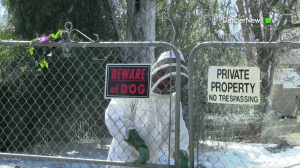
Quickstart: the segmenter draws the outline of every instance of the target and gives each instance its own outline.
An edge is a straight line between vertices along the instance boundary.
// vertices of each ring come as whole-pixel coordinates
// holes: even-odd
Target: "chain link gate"
[[[0,156],[5,165],[13,165],[17,167],[43,167],[48,165],[56,167],[67,167],[62,163],[51,163],[55,162],[67,162],[72,167],[83,167],[87,164],[92,167],[102,165],[129,166],[135,167],[132,162],[114,162],[106,160],[108,151],[112,138],[105,124],[104,117],[109,100],[104,99],[105,67],[107,63],[126,63],[123,58],[125,49],[135,48],[139,49],[138,57],[142,57],[147,53],[142,50],[147,49],[156,57],[164,51],[172,51],[176,56],[176,71],[179,75],[181,63],[179,53],[172,45],[164,42],[71,42],[67,43],[61,42],[42,43],[34,43],[34,52],[32,57],[25,51],[10,54],[17,55],[1,62],[1,80],[0,84],[1,132],[1,151]],[[176,93],[175,108],[170,105],[175,111],[175,130],[170,130],[171,127],[165,126],[169,134],[175,134],[175,162],[171,163],[169,149],[156,149],[161,151],[158,156],[158,164],[143,164],[142,167],[178,167],[179,163],[180,103],[180,85],[176,85]],[[6,48],[12,48],[21,44],[26,47],[30,45],[30,41],[0,41],[0,45]],[[44,59],[48,64],[48,68],[40,69],[37,60]],[[175,79],[180,83],[181,78],[178,74]],[[165,117],[171,120],[171,116],[166,113]],[[164,139],[165,143],[170,145],[169,140]]]
[[[299,73],[300,57],[299,53],[300,43],[280,42],[204,42],[194,47],[190,54],[188,63],[189,73],[188,102],[189,106],[190,160],[190,167],[197,167],[284,167],[288,166],[292,167],[296,167],[300,165],[299,157],[300,153],[299,144],[300,146],[300,125],[296,118],[299,107],[299,98],[300,88]],[[208,72],[209,66],[246,67],[260,67],[260,73],[260,90],[261,100],[259,105],[248,105],[208,103]]]

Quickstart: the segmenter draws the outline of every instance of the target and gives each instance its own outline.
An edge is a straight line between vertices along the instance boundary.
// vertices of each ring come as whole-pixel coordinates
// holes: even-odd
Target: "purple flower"
[[[49,37],[48,37],[50,41],[52,38],[52,36],[50,34]]]
[[[41,38],[40,36],[40,43],[43,43],[47,41],[47,37],[46,36],[42,36]]]

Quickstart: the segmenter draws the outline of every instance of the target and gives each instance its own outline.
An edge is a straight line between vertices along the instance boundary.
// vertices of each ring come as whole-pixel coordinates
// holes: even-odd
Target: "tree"
[[[157,5],[158,10],[156,20],[156,35],[158,39],[164,41],[168,42],[172,44],[182,52],[187,60],[188,55],[192,48],[200,42],[205,40],[205,38],[209,38],[207,36],[202,34],[203,30],[201,27],[204,23],[201,23],[199,15],[195,11],[199,10],[199,1],[189,2],[185,1],[174,0],[170,1],[160,1]]]
[[[127,0],[126,6],[123,0],[116,1],[106,0],[109,7],[110,15],[112,19],[113,25],[119,41],[123,41],[124,36],[126,41],[154,41],[156,36],[155,31],[156,9],[157,7],[156,0],[143,1],[137,0]],[[149,63],[153,64],[155,62],[154,51],[154,47],[132,47],[130,48],[126,48],[124,54],[124,60],[129,63]]]
[[[56,31],[60,29],[64,29],[65,22],[72,22],[73,26],[75,24],[77,29],[83,32],[89,37],[93,37],[93,34],[98,34],[101,40],[106,41],[113,39],[116,39],[116,35],[112,28],[111,21],[108,9],[108,5],[105,0],[91,0],[87,1],[81,0],[71,0],[61,1],[57,0],[49,1],[44,0],[40,1],[34,1],[2,0],[2,4],[6,7],[8,14],[7,16],[9,24],[15,26],[15,33],[23,40],[25,39],[30,40],[42,35],[43,34],[48,34],[58,32]]]
[[[299,2],[295,0],[279,1],[281,0],[237,0],[235,4],[230,1],[213,1],[205,0],[200,2],[194,2],[196,15],[200,18],[202,24],[198,24],[204,27],[204,29],[201,33],[207,33],[207,37],[202,37],[207,41],[232,41],[261,42],[282,41],[285,36],[284,40],[295,40],[299,39],[299,35],[282,35],[288,33],[284,31],[289,29],[289,32],[294,32],[300,26],[299,19]],[[255,110],[258,117],[258,123],[250,123],[249,125],[254,135],[260,134],[261,130],[261,122],[269,104],[270,89],[272,84],[275,68],[279,59],[277,56],[282,53],[281,51],[287,52],[287,49],[279,50],[274,48],[258,47],[245,47],[243,48],[239,48],[240,54],[239,58],[243,59],[244,55],[247,62],[247,66],[256,66],[260,67],[261,73],[261,99],[262,97],[261,105]],[[259,21],[247,22],[242,22],[232,23],[224,22],[224,18],[236,20],[239,19],[249,20],[253,19]],[[270,24],[265,22],[265,18],[270,18],[271,22]],[[202,54],[209,51],[207,48]],[[221,60],[225,58],[215,57]],[[227,62],[230,62],[227,57]]]
[[[284,30],[290,29],[294,29],[300,27],[299,18],[299,10],[297,7],[300,3],[296,0],[289,0],[285,1],[277,0],[269,0],[265,1],[253,0],[236,0],[237,10],[237,18],[243,19],[247,18],[248,19],[262,20],[262,22],[246,23],[248,22],[241,23],[242,31],[242,36],[245,41],[266,42],[274,42],[282,40],[280,38]],[[263,114],[265,114],[267,110],[267,105],[270,104],[268,97],[270,96],[270,90],[272,85],[274,73],[275,68],[277,64],[278,58],[276,58],[279,54],[277,53],[278,49],[274,48],[256,47],[254,51],[252,47],[246,47],[246,54],[248,62],[253,65],[260,67],[262,80],[261,85],[262,101],[260,111]],[[250,124],[251,129],[253,130],[254,134],[260,134],[262,125],[260,123],[257,127],[255,124]],[[270,17],[271,23],[266,23],[265,19]]]
[[[155,41],[155,34],[156,4],[156,0],[143,1],[137,0],[127,0],[127,26],[126,35],[127,41]],[[133,48],[126,48],[125,59],[127,62],[144,63],[149,63],[154,64],[155,60],[154,53],[154,47],[135,47]]]
[[[102,117],[108,101],[103,99],[103,95],[99,98],[96,94],[101,92],[100,88],[104,87],[104,75],[105,64],[109,62],[122,62],[117,58],[109,57],[104,63],[93,60],[104,59],[104,55],[120,55],[120,49],[73,49],[74,56],[67,59],[62,57],[62,53],[53,47],[43,48],[36,47],[33,54],[33,59],[25,61],[25,64],[29,73],[20,73],[17,80],[10,80],[2,85],[1,89],[10,95],[4,94],[0,95],[1,101],[0,105],[3,105],[2,116],[8,116],[1,123],[1,127],[7,129],[1,134],[2,142],[2,151],[13,150],[17,148],[20,150],[27,149],[37,143],[44,141],[68,141],[72,138],[75,139],[82,138],[82,134],[89,130],[89,134],[94,134],[99,137],[103,137],[106,133],[103,129],[95,128],[90,124],[97,123],[93,126],[102,127],[103,123]],[[15,27],[14,36],[20,39],[31,40],[43,34],[55,33],[59,29],[64,29],[65,22],[72,22],[73,26],[91,38],[97,32],[101,41],[118,40],[122,40],[125,33],[127,40],[134,41],[146,40],[148,41],[155,40],[155,22],[156,0],[149,1],[127,0],[127,10],[122,10],[122,13],[127,13],[128,18],[127,31],[124,30],[123,14],[119,17],[115,14],[119,9],[114,8],[116,1],[104,0],[73,0],[61,1],[57,0],[51,1],[34,1],[2,0],[2,4],[6,6],[8,13],[7,17],[8,24]],[[128,62],[143,62],[154,63],[154,47],[131,48],[126,48],[124,59]],[[40,59],[45,59],[49,64],[49,68],[42,69],[43,73],[38,76],[31,72],[37,69],[34,62]],[[15,121],[11,118],[15,115],[21,117],[23,122],[18,122],[28,124],[15,126]],[[81,35],[74,32],[76,39],[84,39]],[[51,59],[43,54],[52,51]],[[14,139],[21,138],[21,143],[15,143]],[[14,136],[8,136],[11,130],[14,130]],[[12,105],[17,107],[22,106],[18,112]],[[23,88],[22,94],[15,94]],[[22,127],[26,129],[22,135]],[[16,67],[13,69],[22,69],[22,67]],[[126,9],[125,3],[122,8]],[[72,131],[71,127],[77,129]],[[9,145],[8,142],[14,142]],[[5,124],[9,124],[8,128]]]
[[[2,119],[0,124],[2,130],[0,144],[1,151],[16,150],[28,150],[36,143],[51,141],[69,141],[71,138],[77,140],[83,137],[86,132],[94,138],[102,137],[106,134],[105,129],[98,129],[104,127],[104,123],[101,118],[108,103],[103,97],[98,98],[96,94],[100,92],[99,87],[104,86],[100,81],[104,81],[104,73],[105,65],[98,61],[92,60],[102,59],[106,55],[113,51],[92,49],[73,49],[74,56],[68,59],[63,57],[61,51],[53,47],[42,48],[36,46],[32,56],[24,49],[21,55],[10,49],[9,55],[12,58],[7,57],[3,60],[6,64],[1,62],[0,69],[6,66],[6,72],[9,80],[1,83],[1,88],[0,101]],[[7,17],[9,26],[15,27],[12,37],[24,40],[30,40],[35,38],[44,34],[56,33],[58,29],[64,29],[65,23],[69,21],[73,23],[74,27],[85,33],[88,37],[92,37],[96,32],[99,36],[100,40],[106,41],[117,38],[112,25],[106,1],[95,0],[39,1],[2,0],[2,4],[6,6],[8,12]],[[41,68],[39,64],[34,64],[41,59],[46,60],[49,64],[49,68]],[[37,77],[35,72],[39,67],[44,72]],[[77,38],[83,39],[82,35],[74,33]],[[48,57],[45,53],[52,51],[52,56]],[[108,62],[116,59],[108,57]],[[4,35],[2,39],[8,39]]]

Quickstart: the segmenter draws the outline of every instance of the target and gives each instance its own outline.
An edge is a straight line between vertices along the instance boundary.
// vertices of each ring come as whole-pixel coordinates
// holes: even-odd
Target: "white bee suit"
[[[150,99],[112,99],[105,113],[105,121],[108,129],[113,138],[108,156],[108,161],[117,161],[132,162],[139,159],[139,153],[123,139],[128,139],[129,131],[134,129],[139,133],[140,137],[144,140],[146,145],[149,149],[150,157],[147,163],[157,164],[158,160],[157,155],[161,150],[164,144],[168,149],[169,145],[169,129],[175,130],[175,104],[176,98],[175,93],[167,95],[160,95],[152,92]],[[188,152],[189,138],[188,131],[182,116],[182,108],[180,104],[180,150]],[[170,141],[170,155],[172,158],[175,151],[175,132],[171,132]],[[171,97],[171,108],[170,105],[170,95]],[[107,166],[110,167],[119,167],[117,166]]]

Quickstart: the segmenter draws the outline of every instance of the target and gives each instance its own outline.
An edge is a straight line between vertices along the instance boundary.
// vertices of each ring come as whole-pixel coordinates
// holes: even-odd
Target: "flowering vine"
[[[51,34],[47,36],[43,36],[33,39],[30,43],[28,51],[31,54],[29,55],[33,55],[34,47],[33,48],[33,43],[39,42],[40,44],[48,42],[52,42],[52,41],[57,39],[62,36],[63,30],[59,30],[56,34]],[[48,68],[48,63],[45,59],[45,56],[44,59],[40,60],[39,59],[38,65],[39,63],[40,67],[36,72],[38,76],[40,73],[41,75],[42,71],[41,69],[45,67]],[[52,54],[52,53],[53,52],[49,53]]]

